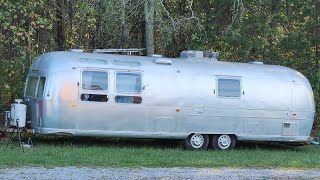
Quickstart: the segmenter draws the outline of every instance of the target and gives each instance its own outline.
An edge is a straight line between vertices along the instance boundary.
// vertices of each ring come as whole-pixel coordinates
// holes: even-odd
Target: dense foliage
[[[220,60],[229,61],[247,62],[257,59],[266,63],[288,66],[302,72],[310,81],[313,87],[317,106],[320,107],[320,73],[319,69],[320,59],[320,1],[316,0],[297,1],[293,0],[269,0],[265,1],[255,0],[244,1],[236,0],[195,1],[191,0],[152,0],[154,4],[154,31],[155,53],[173,57],[177,56],[181,50],[191,49],[216,51],[220,52]],[[47,51],[62,50],[73,48],[82,48],[86,49],[99,48],[127,48],[131,47],[140,48],[145,47],[145,33],[144,2],[150,0],[51,0],[47,1],[41,0],[30,0],[26,1],[12,0],[0,0],[0,89],[1,93],[0,100],[0,110],[3,111],[14,98],[22,97],[25,79],[28,68],[36,56]],[[319,130],[319,116],[314,129]]]

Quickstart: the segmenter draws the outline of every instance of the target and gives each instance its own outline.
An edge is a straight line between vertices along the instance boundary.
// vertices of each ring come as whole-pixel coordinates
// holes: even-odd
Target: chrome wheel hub
[[[231,144],[231,139],[229,135],[221,135],[218,139],[218,144],[221,149],[227,149]]]
[[[204,137],[200,134],[196,134],[192,135],[191,139],[190,139],[192,147],[196,148],[200,148],[204,143]]]

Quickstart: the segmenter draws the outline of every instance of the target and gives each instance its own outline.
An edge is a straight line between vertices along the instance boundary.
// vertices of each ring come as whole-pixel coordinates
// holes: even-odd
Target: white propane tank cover
[[[203,51],[187,50],[189,51],[182,51],[180,54],[180,58],[203,58],[204,54]]]
[[[16,103],[20,104],[24,101],[21,99],[15,99],[14,103]]]
[[[12,126],[16,126],[16,122],[18,121],[19,123],[19,127],[23,127],[22,128],[26,126],[26,112],[27,106],[24,104],[22,104],[22,100],[21,99],[17,99],[16,98],[15,103],[11,104],[11,118],[10,125]]]

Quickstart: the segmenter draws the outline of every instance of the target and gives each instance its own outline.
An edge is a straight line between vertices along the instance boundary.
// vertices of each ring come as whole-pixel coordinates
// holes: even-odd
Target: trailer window
[[[82,88],[85,90],[101,90],[106,91],[108,88],[108,74],[107,72],[89,71],[83,71],[82,74]]]
[[[142,98],[138,96],[116,96],[115,98],[115,102],[120,103],[127,103],[140,104],[142,102]]]
[[[40,77],[39,83],[38,86],[37,94],[37,98],[42,98],[43,96],[44,87],[46,79],[45,77]]]
[[[107,95],[91,94],[81,94],[81,100],[84,101],[89,101],[102,102],[106,102],[108,101],[108,97]]]
[[[117,91],[127,93],[139,93],[141,90],[141,74],[127,73],[117,73],[116,76],[116,87]]]
[[[240,97],[241,94],[240,81],[239,79],[218,79],[218,96],[225,97]]]
[[[27,82],[27,86],[25,96],[34,97],[35,97],[35,93],[38,79],[38,77],[35,77],[29,76]]]

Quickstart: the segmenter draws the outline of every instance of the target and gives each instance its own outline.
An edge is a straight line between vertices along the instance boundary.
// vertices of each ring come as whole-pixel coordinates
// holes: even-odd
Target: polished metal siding
[[[239,140],[288,141],[306,141],[310,134],[315,110],[311,87],[306,78],[296,71],[284,67],[264,65],[202,61],[198,59],[190,60],[178,60],[172,59],[172,65],[155,64],[152,57],[95,54],[87,53],[53,52],[39,57],[31,67],[38,70],[37,74],[47,76],[47,81],[43,103],[43,114],[37,117],[32,115],[32,125],[37,133],[64,133],[85,136],[130,137],[149,138],[185,138],[191,133],[222,134],[236,134]],[[85,91],[78,86],[81,82],[81,70],[106,70],[109,74],[109,90],[105,93],[109,98],[108,102],[86,102],[80,100],[80,94]],[[115,89],[115,75],[117,71],[124,72],[138,72],[142,74],[142,85],[145,89],[140,93],[130,94],[142,97],[142,104],[115,103],[115,96],[120,94]],[[241,80],[241,96],[237,98],[225,98],[217,96],[217,87],[216,82],[218,77],[235,77]],[[29,112],[38,111],[39,106],[29,102]],[[294,124],[292,129],[284,129],[284,123],[290,122]],[[79,60],[84,58],[89,59],[98,59],[100,63],[94,63],[87,60]],[[136,66],[132,66],[124,61],[132,62]],[[121,60],[121,64],[111,62]],[[291,83],[300,84],[297,88]]]

